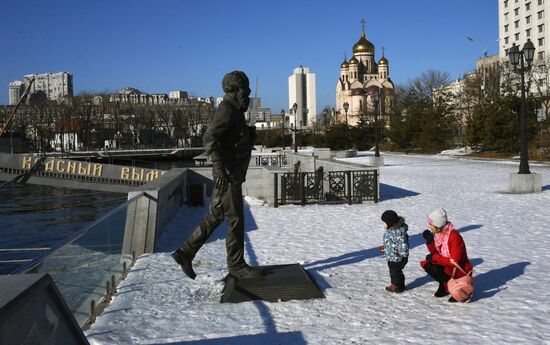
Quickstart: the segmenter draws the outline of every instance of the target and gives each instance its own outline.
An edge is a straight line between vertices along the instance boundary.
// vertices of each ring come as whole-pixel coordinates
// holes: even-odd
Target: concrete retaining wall
[[[136,203],[130,206],[127,211],[126,225],[123,247],[123,254],[130,254],[134,253],[138,256],[147,252],[154,252],[156,248],[156,244],[167,226],[172,220],[178,209],[182,204],[186,198],[188,179],[187,169],[179,169],[174,168],[154,181],[148,183],[128,193],[128,200],[141,192],[145,192],[148,195],[138,199]]]
[[[248,168],[245,182],[242,187],[243,191],[243,195],[260,198],[264,198],[266,194],[264,191],[264,180],[265,176],[263,171],[269,167],[251,167]],[[189,184],[206,184],[206,192],[207,196],[211,195],[213,187],[212,167],[194,167],[189,169]]]

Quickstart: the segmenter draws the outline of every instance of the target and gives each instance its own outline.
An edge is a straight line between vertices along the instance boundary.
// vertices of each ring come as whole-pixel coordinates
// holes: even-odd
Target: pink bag
[[[467,273],[452,259],[449,260],[456,266],[454,270],[451,279],[447,283],[447,285],[449,292],[454,299],[460,302],[469,302],[473,295],[474,289],[473,275],[472,277],[473,270]],[[454,278],[455,273],[457,268],[461,270],[464,274],[466,275],[460,278]]]

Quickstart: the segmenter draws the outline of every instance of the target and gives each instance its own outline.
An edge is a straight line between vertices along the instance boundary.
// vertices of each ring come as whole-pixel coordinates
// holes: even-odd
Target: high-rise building
[[[394,85],[390,78],[389,69],[389,62],[382,50],[382,56],[376,63],[375,56],[375,46],[367,39],[364,28],[364,20],[363,22],[361,37],[353,47],[353,54],[348,62],[346,56],[340,66],[340,75],[337,81],[336,88],[336,109],[338,113],[338,118],[341,123],[346,123],[351,126],[357,126],[362,118],[370,119],[374,118],[375,113],[382,116],[382,120],[388,123],[389,114],[394,101]],[[375,94],[378,95],[378,103],[375,102]]]
[[[67,97],[73,97],[73,83],[72,74],[67,72],[60,72],[58,73],[31,74],[29,75],[24,75],[25,85],[27,85],[33,77],[35,80],[30,89],[30,94],[35,93],[40,91],[44,92],[49,100],[59,101]]]
[[[23,94],[24,93],[24,89],[25,87],[23,82],[21,81],[15,80],[17,81],[10,82],[9,85],[9,105],[15,105]]]
[[[535,58],[542,59],[550,52],[550,0],[499,0],[498,4],[499,26],[499,55],[502,60],[507,59],[508,50],[514,43],[521,48],[529,38],[535,46]]]
[[[175,102],[188,98],[188,94],[186,91],[182,91],[178,90],[176,91],[170,91],[169,94],[169,99],[172,101],[177,101]]]
[[[316,120],[317,111],[316,104],[316,83],[315,74],[310,72],[310,69],[302,66],[294,69],[293,74],[288,78],[289,90],[289,109],[292,109],[294,104],[297,104],[296,114],[289,114],[289,121],[292,126],[295,122],[297,127],[302,126],[302,128],[313,127]]]
[[[244,114],[246,121],[250,121],[250,117],[253,113],[256,122],[267,122],[271,121],[271,108],[266,108],[261,106],[261,97],[250,97],[250,103],[248,109]]]

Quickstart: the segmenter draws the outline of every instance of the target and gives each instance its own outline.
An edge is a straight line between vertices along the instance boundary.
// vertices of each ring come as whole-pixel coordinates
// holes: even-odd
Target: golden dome
[[[383,56],[382,57],[379,61],[379,65],[386,65],[388,64],[388,60]]]
[[[355,56],[352,56],[352,57],[349,62],[349,65],[357,65],[359,62]]]
[[[374,45],[369,41],[367,39],[364,31],[362,31],[362,33],[361,37],[357,43],[353,46],[353,53],[374,53]]]
[[[344,60],[341,65],[341,68],[347,68],[349,67],[349,63],[348,63],[347,59],[344,59]]]

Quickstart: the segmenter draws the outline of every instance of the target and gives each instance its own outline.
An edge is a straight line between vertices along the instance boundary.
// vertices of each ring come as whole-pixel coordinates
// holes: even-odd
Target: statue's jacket
[[[231,183],[244,183],[252,150],[256,137],[255,127],[248,127],[243,112],[234,100],[228,97],[224,97],[224,99],[217,108],[211,121],[203,137],[203,142],[206,152],[211,158],[212,162],[221,161],[227,173]]]

